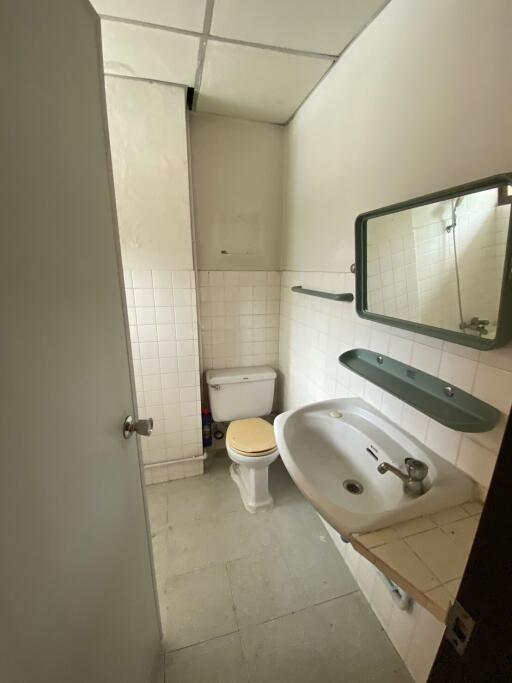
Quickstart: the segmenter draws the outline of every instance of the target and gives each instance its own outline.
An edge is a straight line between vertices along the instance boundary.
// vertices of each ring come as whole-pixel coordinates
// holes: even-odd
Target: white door
[[[0,47],[2,71],[0,82],[0,385],[0,681],[7,683],[149,683],[159,649],[160,634],[136,438],[122,439],[122,418],[134,412],[119,263],[118,240],[109,161],[98,19],[86,0],[1,0],[0,5]]]

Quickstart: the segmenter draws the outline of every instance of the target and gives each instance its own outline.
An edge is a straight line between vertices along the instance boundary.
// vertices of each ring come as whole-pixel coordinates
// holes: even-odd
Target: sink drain
[[[363,485],[359,482],[352,479],[348,479],[343,482],[343,487],[350,493],[356,495],[362,494],[364,490]]]

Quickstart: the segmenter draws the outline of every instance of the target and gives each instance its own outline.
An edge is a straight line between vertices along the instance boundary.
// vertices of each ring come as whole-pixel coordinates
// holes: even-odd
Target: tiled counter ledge
[[[469,502],[461,505],[442,510],[436,513],[365,534],[352,534],[349,539],[354,548],[421,605],[431,612],[440,622],[445,622],[450,604],[454,602],[478,524],[482,503]]]

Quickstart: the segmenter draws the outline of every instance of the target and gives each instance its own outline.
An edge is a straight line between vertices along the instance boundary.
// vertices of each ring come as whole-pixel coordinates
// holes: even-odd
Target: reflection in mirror
[[[367,312],[378,314],[493,340],[496,335],[511,206],[509,193],[492,188],[367,219],[366,225],[367,265]]]

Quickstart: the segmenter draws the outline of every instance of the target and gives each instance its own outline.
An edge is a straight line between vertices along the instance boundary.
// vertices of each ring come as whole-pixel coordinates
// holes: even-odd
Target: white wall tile
[[[153,287],[156,289],[161,289],[172,288],[172,271],[168,270],[153,270],[152,275]]]
[[[489,403],[505,413],[509,412],[512,402],[512,373],[505,371],[501,369],[480,363],[477,368],[473,391],[477,397]]]
[[[155,319],[157,324],[168,324],[174,322],[175,318],[175,313],[174,308],[170,307],[163,307],[157,306],[155,309]]]
[[[418,611],[418,615],[405,661],[416,682],[417,683],[423,683],[427,681],[431,667],[444,632],[444,626],[431,615],[427,610],[422,609]]]
[[[174,307],[173,291],[170,289],[154,289],[154,305],[157,307]]]
[[[280,275],[277,271],[200,271],[199,280],[202,284],[200,325],[203,365],[203,369],[269,364],[277,368],[278,358]]]
[[[191,289],[191,275],[193,277],[193,272],[192,274],[188,271],[174,271],[172,274],[172,285],[173,289]]]
[[[132,274],[133,288],[137,288],[152,289],[153,287],[151,272],[150,270],[132,270]]]
[[[136,319],[137,325],[146,325],[155,323],[155,308],[147,306],[149,307],[136,307]]]
[[[474,440],[465,434],[462,438],[459,452],[457,460],[457,466],[481,485],[488,489],[496,461],[496,454],[480,445]]]
[[[193,271],[157,270],[127,271],[125,281],[130,285],[135,285],[135,289],[127,289],[127,294],[133,294],[134,308],[129,308],[130,325],[136,380],[137,403],[140,412],[152,416],[155,422],[155,431],[151,438],[143,441],[143,459],[146,464],[196,456],[202,454],[202,440],[200,430],[200,398],[199,353],[195,318],[194,275]],[[158,474],[159,480],[165,480],[166,468],[159,468]],[[175,294],[179,291],[176,300],[184,305],[175,308]],[[196,462],[186,472],[197,471]],[[176,476],[176,470],[171,468],[169,476]],[[184,471],[180,470],[180,476],[187,476]]]
[[[471,392],[477,367],[476,361],[471,359],[443,351],[439,371],[439,377],[446,381],[467,392]]]
[[[415,342],[413,346],[411,361],[411,365],[425,372],[436,376],[438,372],[441,358],[441,350]]]
[[[459,448],[462,437],[461,433],[444,426],[434,420],[430,420],[427,428],[426,443],[430,448],[453,464],[456,463]]]
[[[155,300],[153,294],[153,290],[149,289],[134,289],[134,296],[135,306],[140,307],[153,307],[155,304]]]
[[[425,440],[428,424],[428,419],[426,415],[408,405],[405,405],[402,412],[402,417],[401,426],[423,443]]]
[[[157,330],[156,325],[138,325],[138,338],[139,342],[150,342],[157,341]]]

